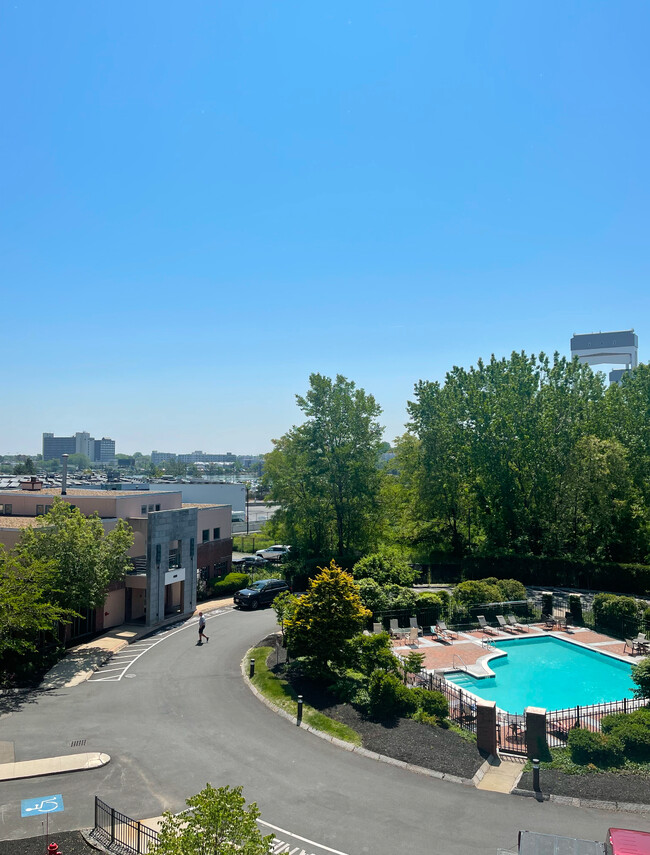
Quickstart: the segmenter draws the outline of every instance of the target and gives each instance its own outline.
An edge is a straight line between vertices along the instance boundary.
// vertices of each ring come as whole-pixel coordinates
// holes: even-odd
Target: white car
[[[261,557],[269,561],[281,561],[289,552],[291,546],[281,545],[274,545],[263,549],[257,550],[256,555]]]

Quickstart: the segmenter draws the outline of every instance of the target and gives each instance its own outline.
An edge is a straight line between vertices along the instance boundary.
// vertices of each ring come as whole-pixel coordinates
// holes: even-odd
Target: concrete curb
[[[246,671],[247,659],[245,655],[241,663],[241,670],[244,681],[253,694],[272,711],[304,730],[348,752],[355,753],[370,759],[410,771],[425,776],[467,786],[475,786],[481,780],[490,764],[488,758],[477,771],[472,779],[463,778],[449,773],[443,773],[422,767],[370,751],[360,746],[356,746],[320,731],[302,722],[298,726],[295,716],[291,715],[273,703],[257,690],[250,680]]]
[[[0,781],[14,780],[80,771],[84,771],[101,767],[110,762],[110,755],[99,752],[88,752],[77,754],[0,764]]]
[[[534,798],[537,800],[550,801],[559,804],[572,807],[589,808],[593,808],[606,810],[639,813],[650,813],[650,805],[612,801],[605,801],[564,796],[546,793],[538,793],[517,788],[514,788],[511,792],[512,795]]]

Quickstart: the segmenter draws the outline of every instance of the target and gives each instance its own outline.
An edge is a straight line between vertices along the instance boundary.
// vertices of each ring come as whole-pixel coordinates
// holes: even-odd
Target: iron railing
[[[139,821],[134,820],[111,807],[95,796],[95,824],[91,836],[106,848],[117,855],[144,855],[158,844],[159,834]]]
[[[476,723],[477,714],[475,699],[462,690],[437,675],[429,675],[429,689],[441,692],[447,700],[449,708],[448,718],[463,729],[475,733],[477,728]]]
[[[646,705],[649,700],[640,698],[626,698],[622,700],[584,706],[578,706],[561,710],[547,711],[546,716],[546,734],[549,747],[562,747],[566,745],[570,731],[578,727],[592,731],[600,731],[602,719],[608,715],[616,713],[630,713]]]
[[[526,755],[527,751],[526,732],[526,723],[524,715],[519,715],[497,710],[497,722],[496,726],[497,736],[497,744],[501,752],[519,755]]]

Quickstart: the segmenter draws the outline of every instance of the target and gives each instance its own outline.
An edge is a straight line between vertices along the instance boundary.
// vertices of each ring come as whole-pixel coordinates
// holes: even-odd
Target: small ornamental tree
[[[650,657],[644,657],[638,664],[632,667],[632,678],[635,684],[636,682],[635,697],[647,699],[650,698]]]
[[[332,560],[329,567],[319,568],[320,572],[311,582],[307,593],[300,597],[289,615],[284,617],[284,629],[290,655],[304,657],[316,672],[323,673],[334,671],[345,665],[347,650],[346,642],[360,632],[371,617],[371,612],[363,606],[358,589],[351,576],[345,572]]]
[[[177,816],[165,811],[156,847],[150,851],[151,855],[268,855],[274,835],[262,836],[256,821],[260,814],[256,803],[251,803],[247,809],[241,786],[232,788],[228,786],[216,788],[207,783],[205,788],[198,794],[187,799],[186,803],[191,810]]]

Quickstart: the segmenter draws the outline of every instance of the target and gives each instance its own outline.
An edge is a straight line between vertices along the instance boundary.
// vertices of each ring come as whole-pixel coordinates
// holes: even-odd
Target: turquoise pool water
[[[507,656],[490,660],[489,665],[496,677],[475,678],[463,672],[455,672],[445,675],[448,680],[486,700],[495,700],[498,707],[511,713],[521,714],[527,706],[538,706],[553,710],[617,700],[633,696],[633,684],[631,678],[631,665],[600,653],[551,637],[546,636],[496,642],[494,647],[507,652]]]

